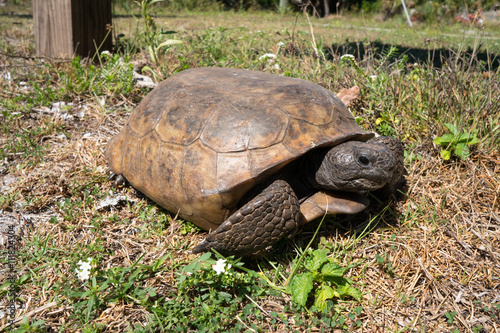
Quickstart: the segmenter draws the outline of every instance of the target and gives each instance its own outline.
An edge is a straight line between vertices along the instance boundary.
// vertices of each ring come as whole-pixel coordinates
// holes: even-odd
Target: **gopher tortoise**
[[[193,250],[193,254],[213,249],[225,255],[249,255],[267,247],[285,236],[292,236],[300,225],[326,214],[355,214],[366,208],[369,202],[364,194],[385,187],[394,187],[403,174],[403,149],[399,140],[387,137],[378,137],[361,129],[347,108],[336,95],[321,86],[299,79],[246,70],[222,68],[197,68],[183,71],[162,82],[140,103],[121,132],[109,141],[105,154],[111,171],[121,180],[126,179],[130,184],[166,209],[210,232]]]

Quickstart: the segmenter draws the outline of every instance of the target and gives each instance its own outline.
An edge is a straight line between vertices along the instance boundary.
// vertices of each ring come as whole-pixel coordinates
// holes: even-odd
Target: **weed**
[[[474,134],[464,133],[460,132],[458,128],[454,125],[449,123],[443,124],[452,134],[445,134],[442,136],[435,138],[433,142],[436,144],[441,146],[440,156],[445,160],[449,160],[453,153],[459,157],[463,160],[467,160],[470,154],[468,146],[474,145],[480,142],[478,138]]]
[[[22,322],[20,323],[18,328],[12,331],[12,333],[16,333],[37,332],[43,332],[42,328],[44,328],[44,325],[45,321],[43,320],[37,320],[31,323],[27,316],[23,316]]]
[[[0,149],[0,159],[11,158],[14,156],[20,156],[32,165],[35,165],[44,161],[45,152],[48,148],[48,145],[42,143],[43,137],[52,134],[58,127],[54,122],[45,122],[42,126],[38,126],[33,129],[27,129],[23,128],[19,131],[13,134],[10,138],[6,140],[5,145],[1,151]]]
[[[99,96],[105,95],[124,94],[130,94],[133,88],[133,65],[129,63],[129,57],[122,58],[117,54],[111,54],[108,52],[103,52],[99,57],[100,65],[85,65],[83,61],[78,57],[74,58],[71,63],[72,68],[68,71],[60,73],[61,78],[63,85],[69,91],[66,93],[74,93],[79,95],[83,93],[87,93]]]
[[[251,270],[244,269],[243,262],[229,258],[212,259],[210,253],[206,253],[181,269],[178,273],[178,290],[175,296],[170,295],[159,300],[154,310],[155,316],[159,318],[165,318],[164,328],[170,330],[177,330],[183,327],[196,329],[206,332],[227,329],[235,316],[239,316],[239,321],[243,323],[255,318],[261,318],[260,310],[252,303],[248,303],[252,300],[257,300],[268,293],[259,282],[258,274]],[[149,323],[153,327],[160,324],[156,319]],[[243,328],[239,322],[236,327],[236,331]],[[240,314],[237,314],[245,303],[246,304]]]
[[[308,271],[295,275],[292,279],[289,288],[293,301],[304,308],[312,291],[314,298],[314,311],[324,311],[327,307],[327,301],[331,299],[338,298],[342,299],[346,297],[351,297],[359,301],[361,297],[361,292],[352,285],[353,281],[343,276],[352,267],[356,267],[356,262],[348,267],[343,267],[327,256],[329,251],[328,249],[323,249],[309,251],[306,255],[303,262],[303,267]]]
[[[159,75],[158,69],[162,66],[161,59],[161,53],[163,49],[173,45],[183,44],[182,41],[174,39],[165,39],[164,36],[175,33],[174,31],[164,31],[163,28],[159,31],[154,19],[151,17],[152,5],[163,0],[141,0],[140,5],[144,29],[143,38],[151,60],[158,70],[156,71],[147,66],[143,68],[144,71],[148,71],[155,76]],[[161,74],[158,78],[162,78]]]
[[[20,200],[21,196],[21,192],[20,191],[17,191],[13,192],[9,192],[1,194],[0,195],[0,209],[5,209],[11,207],[12,207]]]
[[[386,272],[389,276],[394,277],[394,268],[389,260],[385,257],[381,256],[378,254],[375,255],[376,260],[376,264]]]
[[[454,317],[458,314],[454,311],[447,311],[445,314],[445,315],[447,319],[448,324],[450,325],[454,324],[455,320]]]
[[[155,288],[141,286],[140,282],[151,277],[158,268],[168,258],[165,256],[156,260],[149,265],[139,264],[141,257],[128,267],[115,267],[105,270],[97,268],[90,269],[90,265],[86,270],[86,274],[82,274],[83,269],[77,267],[75,270],[79,278],[85,282],[79,287],[75,287],[70,281],[76,278],[76,276],[67,277],[66,283],[59,284],[60,291],[70,299],[75,309],[74,316],[84,324],[89,322],[99,314],[102,308],[107,306],[110,303],[115,303],[120,301],[130,302],[138,304],[149,304],[150,298],[154,298],[157,296]]]

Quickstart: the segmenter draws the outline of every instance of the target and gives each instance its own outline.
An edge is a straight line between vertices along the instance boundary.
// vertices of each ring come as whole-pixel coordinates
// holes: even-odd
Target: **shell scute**
[[[236,184],[238,184],[243,179],[248,179],[249,186],[253,187],[255,185],[255,181],[252,176],[250,167],[251,165],[249,150],[245,151],[230,153],[217,153],[217,186],[218,192],[224,192],[231,188]]]
[[[230,152],[235,152],[270,146],[282,140],[285,134],[288,124],[288,116],[277,108],[269,107],[257,101],[246,98],[241,98],[235,101],[230,101],[222,103],[215,111],[208,121],[200,137],[202,142],[216,151],[221,153]]]
[[[127,139],[123,147],[122,167],[123,171],[122,173],[125,178],[132,184],[141,182],[140,171],[142,167],[143,169],[142,163],[139,157],[140,153],[139,142],[139,136],[135,133],[132,130],[128,129],[127,134]]]
[[[275,173],[277,170],[281,169],[283,165],[287,163],[296,157],[296,154],[287,149],[287,147],[281,142],[277,144],[260,149],[255,149],[250,151],[251,161],[251,171],[252,177],[256,177],[257,183],[266,178],[270,175]],[[270,165],[271,161],[275,164]]]
[[[325,135],[321,128],[304,121],[302,121],[295,119],[291,119],[287,134],[283,142],[287,149],[295,154],[301,154],[301,153],[322,145],[325,143]]]
[[[181,89],[182,85],[175,81],[168,85],[169,89],[162,89],[165,85],[166,81],[159,85],[159,89],[154,90],[144,98],[131,115],[129,119],[128,123],[132,130],[140,136],[142,136],[148,133],[154,129],[160,118],[169,107],[170,102],[173,100],[177,90]]]
[[[185,89],[176,96],[174,100],[170,102],[169,107],[162,112],[161,117],[155,127],[156,131],[163,141],[188,146],[198,139],[203,128],[208,120],[219,104],[217,96],[211,98],[206,95],[210,92],[208,87],[201,87],[200,92],[196,92],[191,89]]]
[[[159,154],[155,156],[153,163],[157,164],[154,169],[156,173],[152,180],[157,183],[153,186],[148,188],[147,191],[152,192],[158,192],[162,199],[156,202],[169,203],[167,209],[175,213],[176,213],[180,206],[184,201],[182,183],[182,166],[186,153],[186,147],[175,144],[162,142],[160,148]],[[161,191],[155,190],[159,188]]]
[[[162,142],[155,131],[152,131],[139,139],[138,153],[136,157],[139,161],[140,170],[135,171],[139,174],[135,176],[141,178],[140,189],[143,193],[151,192],[149,197],[155,201],[161,199],[161,193],[157,193],[156,191],[149,191],[148,189],[155,188],[160,174],[158,167],[158,161],[157,159],[160,154],[160,151]]]
[[[105,150],[105,155],[108,162],[110,168],[115,174],[120,175],[123,173],[123,166],[122,161],[123,163],[124,148],[128,138],[126,131],[127,130],[123,130],[123,131],[116,135],[109,141],[107,146]]]
[[[291,117],[305,121],[315,125],[324,125],[332,122],[332,118],[335,111],[332,107],[332,100],[335,96],[328,96],[329,91],[321,87],[305,81],[299,83],[287,85],[277,88],[272,91],[272,101],[276,104]]]

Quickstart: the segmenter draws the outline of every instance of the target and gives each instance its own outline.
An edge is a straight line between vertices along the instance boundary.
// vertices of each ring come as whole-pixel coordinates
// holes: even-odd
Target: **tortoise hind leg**
[[[293,235],[299,225],[300,219],[300,205],[297,196],[289,184],[283,180],[275,180],[233,214],[193,249],[193,253],[205,252],[213,249],[224,255],[233,255],[242,256],[252,254],[273,244],[284,237]]]

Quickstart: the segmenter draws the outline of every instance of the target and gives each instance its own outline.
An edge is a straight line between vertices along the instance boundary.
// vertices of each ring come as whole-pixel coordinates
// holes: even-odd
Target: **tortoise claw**
[[[111,172],[106,181],[108,182],[112,180],[116,175],[114,172]]]
[[[112,173],[108,176],[107,181],[111,181],[112,179],[116,177],[116,178],[113,182],[113,187],[117,188],[119,186],[125,184],[125,179],[122,175],[118,175],[113,172],[110,172]]]
[[[191,252],[192,254],[196,254],[200,253],[207,252],[211,249],[210,244],[209,246],[210,243],[205,239],[195,246]]]

